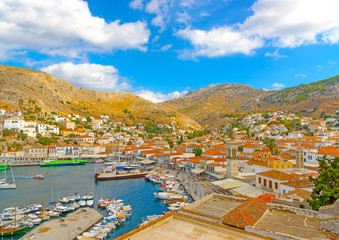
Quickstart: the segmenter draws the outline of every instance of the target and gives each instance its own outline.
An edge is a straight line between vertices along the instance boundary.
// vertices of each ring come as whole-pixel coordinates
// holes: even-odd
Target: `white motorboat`
[[[86,201],[82,200],[81,200],[77,203],[81,206],[79,207],[85,207],[86,205]]]
[[[94,201],[92,200],[87,200],[86,202],[87,206],[92,207],[94,203]]]
[[[68,203],[69,201],[70,200],[66,197],[62,197],[64,198],[60,198],[59,201],[59,202],[64,203]]]

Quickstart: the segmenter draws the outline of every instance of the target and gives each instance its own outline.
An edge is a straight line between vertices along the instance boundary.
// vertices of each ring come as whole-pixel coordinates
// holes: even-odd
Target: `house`
[[[94,144],[95,139],[96,138],[88,135],[81,135],[76,137],[75,136],[74,141],[76,141],[79,145],[86,144],[92,144],[90,145]]]
[[[223,151],[215,149],[209,149],[205,151],[204,151],[201,156],[203,157],[214,158],[226,158],[226,153]]]
[[[24,130],[23,129],[25,125],[25,121],[23,119],[17,118],[12,118],[8,119],[5,119],[4,122],[4,128],[10,129],[14,129],[15,128],[20,130]]]
[[[36,127],[32,126],[25,126],[23,129],[23,133],[27,134],[27,136],[35,138],[36,136]]]
[[[68,121],[62,121],[59,123],[67,129],[71,129],[74,130],[76,126],[74,122]]]
[[[36,146],[35,146],[28,148],[28,155],[31,161],[32,160],[34,162],[41,162],[47,159],[48,157],[48,148],[44,146],[38,145]]]
[[[78,133],[74,130],[70,129],[63,129],[65,130],[61,130],[60,132],[63,137],[68,137],[70,135],[75,135]]]
[[[279,194],[279,187],[280,183],[285,181],[299,179],[297,178],[301,177],[294,174],[289,174],[281,171],[275,170],[271,170],[269,171],[258,173],[256,175],[256,186],[259,188],[273,192]]]

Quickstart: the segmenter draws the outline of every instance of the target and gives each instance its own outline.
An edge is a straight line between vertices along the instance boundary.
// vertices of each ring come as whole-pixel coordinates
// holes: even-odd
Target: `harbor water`
[[[126,222],[116,229],[108,239],[113,239],[125,233],[134,229],[142,219],[149,215],[160,214],[164,211],[168,211],[166,205],[161,201],[155,199],[153,193],[157,191],[157,187],[149,182],[145,182],[143,178],[102,181],[98,182],[94,181],[94,176],[95,168],[102,167],[98,164],[89,164],[85,165],[42,168],[38,166],[30,167],[15,167],[13,170],[17,185],[17,189],[0,190],[0,212],[5,208],[13,206],[15,201],[17,206],[26,206],[35,203],[44,203],[45,208],[51,202],[65,196],[70,196],[77,192],[84,194],[94,192],[95,208],[97,200],[103,197],[110,199],[122,199],[124,203],[132,206],[132,216]],[[31,178],[37,174],[42,174],[46,179],[40,180]],[[106,215],[105,210],[98,210],[101,214]],[[4,173],[0,172],[0,178],[4,178]],[[6,240],[12,238],[2,238]],[[8,175],[6,179],[10,180]],[[12,239],[18,239],[17,237]]]

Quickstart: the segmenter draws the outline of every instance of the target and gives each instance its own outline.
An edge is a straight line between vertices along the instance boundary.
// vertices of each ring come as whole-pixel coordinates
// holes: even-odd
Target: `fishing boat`
[[[24,223],[20,222],[17,222],[17,218],[16,217],[18,208],[16,206],[16,202],[14,208],[14,221],[0,226],[0,236],[11,236],[26,232],[28,228],[28,225]]]
[[[36,175],[32,178],[37,179],[44,179],[45,177],[43,175],[39,174],[37,175]]]
[[[86,160],[81,160],[74,158],[71,160],[61,160],[45,161],[39,165],[41,166],[39,167],[46,167],[63,166],[69,166],[82,165],[86,163],[88,161]]]
[[[129,171],[117,171],[115,167],[112,166],[112,167],[101,168],[100,170],[96,171],[94,178],[97,180],[115,180],[120,179],[137,178],[146,176],[148,173],[149,172],[142,169],[138,169]]]
[[[24,233],[27,231],[28,227],[28,225],[23,223],[19,223],[21,224],[11,224],[4,226],[0,226],[0,236],[11,236],[19,234]]]
[[[16,187],[15,179],[14,177],[12,168],[10,164],[9,164],[12,176],[13,182],[7,182],[7,167],[5,167],[5,178],[1,179],[0,180],[0,189],[15,189]],[[6,165],[8,165],[7,163]]]

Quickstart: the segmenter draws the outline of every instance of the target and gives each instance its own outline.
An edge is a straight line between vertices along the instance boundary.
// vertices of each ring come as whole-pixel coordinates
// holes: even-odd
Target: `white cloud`
[[[165,26],[165,24],[167,21],[168,16],[167,13],[169,9],[170,0],[152,0],[146,4],[146,12],[151,14],[155,14],[156,16],[151,20],[152,24],[158,27],[160,27],[161,31],[164,30]]]
[[[300,77],[305,78],[308,76],[305,74],[297,73],[299,74],[295,74],[295,77]]]
[[[163,46],[159,49],[164,52],[170,50],[168,49],[172,48],[173,45],[172,44],[168,44]]]
[[[188,28],[178,31],[177,34],[179,36],[190,41],[194,47],[194,49],[192,52],[192,56],[200,56],[215,57],[227,55],[237,53],[242,53],[248,55],[254,52],[252,51],[263,46],[263,41],[257,37],[253,36],[249,36],[246,32],[241,32],[235,29],[228,27],[223,28],[216,28],[209,31],[195,30]]]
[[[167,94],[163,94],[159,92],[153,92],[149,90],[142,90],[135,92],[135,94],[149,101],[156,103],[162,102],[175,98],[181,97],[188,93],[188,91],[181,91],[183,92],[176,91]]]
[[[74,64],[70,62],[60,63],[51,65],[43,68],[41,70],[49,73],[59,78],[65,79],[73,85],[77,87],[81,87],[98,90],[119,91],[119,92],[131,89],[130,85],[124,81],[121,81],[118,71],[115,67],[96,64],[85,63],[79,64]]]
[[[269,40],[271,44],[281,47],[297,47],[304,44],[311,44],[316,43],[322,40],[332,43],[337,43],[339,39],[338,30],[339,32],[339,1],[335,0],[325,0],[321,1],[317,0],[282,0],[278,1],[266,0],[259,0],[250,8],[254,11],[254,15],[250,16],[242,25],[242,29],[246,30],[261,37]]]
[[[285,85],[280,83],[273,83],[272,86],[274,89],[275,90],[280,90],[280,89],[285,87]]]
[[[321,1],[317,0],[274,0],[257,0],[251,8],[253,11],[253,15],[247,18],[243,23],[239,23],[232,26],[227,25],[213,28],[210,30],[203,30],[187,28],[178,32],[177,35],[190,41],[194,47],[191,53],[193,60],[195,56],[205,56],[210,57],[223,56],[235,53],[239,53],[248,55],[256,49],[266,46],[276,46],[280,48],[290,47],[291,48],[307,44],[326,43],[335,44],[339,42],[339,0],[325,0]],[[279,57],[284,56],[273,53],[267,53],[266,56]]]
[[[118,20],[108,23],[102,18],[93,16],[89,10],[87,2],[80,0],[46,0],[42,1],[30,0],[2,0],[0,3],[0,52],[8,54],[9,51],[25,49],[32,50],[51,55],[62,55],[72,57],[77,57],[87,51],[98,51],[100,52],[111,51],[115,49],[131,49],[146,50],[145,44],[148,43],[150,32],[145,22],[140,21],[128,23],[122,23]]]
[[[131,1],[129,5],[132,9],[136,9],[141,10],[143,9],[143,0],[135,0]]]
[[[288,58],[288,56],[286,55],[282,55],[278,53],[279,49],[278,49],[272,53],[269,52],[265,53],[265,56],[268,57],[273,57],[275,61],[276,60],[283,58]]]

